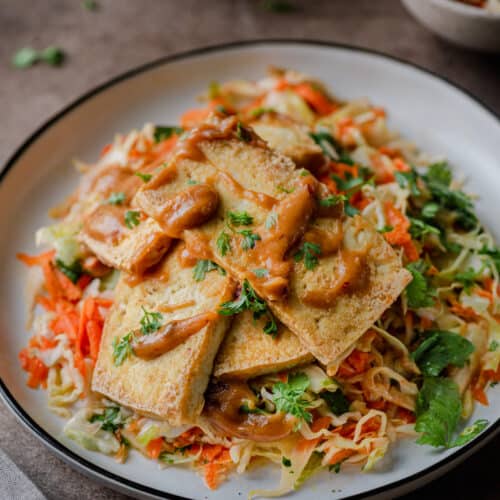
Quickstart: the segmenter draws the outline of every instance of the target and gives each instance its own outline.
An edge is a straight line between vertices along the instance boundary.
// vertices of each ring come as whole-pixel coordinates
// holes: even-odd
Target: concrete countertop
[[[176,52],[206,45],[246,39],[280,37],[308,38],[339,42],[374,49],[408,60],[431,70],[462,86],[500,115],[500,57],[475,53],[452,47],[437,39],[414,21],[396,0],[359,0],[355,2],[342,0],[294,1],[300,8],[296,12],[281,14],[266,11],[259,0],[182,0],[96,0],[99,7],[94,13],[84,9],[79,0],[2,0],[0,7],[0,105],[3,126],[0,136],[0,165],[4,164],[15,149],[33,130],[68,103],[89,89],[124,71],[151,60]],[[35,437],[25,431],[5,407],[0,404],[0,446],[50,499],[122,499],[126,497],[101,486],[71,469],[48,451]],[[428,497],[491,499],[498,498],[500,483],[497,467],[500,437],[443,478],[408,496],[406,500]],[[57,44],[67,52],[66,64],[59,68],[40,65],[23,71],[10,68],[10,56],[23,46],[43,47]]]

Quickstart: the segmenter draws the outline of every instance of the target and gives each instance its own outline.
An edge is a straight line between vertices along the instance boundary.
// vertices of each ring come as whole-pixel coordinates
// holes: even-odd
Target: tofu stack
[[[203,395],[211,376],[223,379],[246,379],[316,361],[328,367],[356,342],[394,301],[411,279],[395,252],[369,222],[359,216],[346,217],[340,204],[326,208],[317,201],[328,197],[327,189],[303,166],[313,169],[321,163],[322,151],[298,125],[269,118],[244,126],[235,118],[215,114],[181,139],[165,165],[151,171],[151,178],[134,191],[128,202],[140,221],[126,230],[118,245],[112,238],[101,238],[98,231],[109,214],[87,219],[80,238],[101,261],[123,270],[106,324],[91,389],[142,413],[163,419],[172,425],[194,424],[203,409]],[[132,355],[117,367],[113,358],[113,346],[131,332],[140,332],[143,311],[161,312],[163,324],[169,326],[201,314],[215,313],[209,323],[187,336],[185,340],[148,358]],[[256,319],[249,310],[233,317],[221,313],[223,304],[240,295],[242,286],[251,287],[268,308],[264,316]],[[320,245],[322,250],[313,269],[304,259],[292,258],[307,243]],[[277,319],[272,337],[262,331],[271,311]],[[200,279],[195,270],[200,261],[212,263]],[[232,219],[230,213],[245,213],[252,216],[243,223]],[[160,333],[168,338],[168,327]]]

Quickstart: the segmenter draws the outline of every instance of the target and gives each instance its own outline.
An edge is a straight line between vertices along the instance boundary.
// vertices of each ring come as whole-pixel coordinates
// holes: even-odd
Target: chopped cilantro
[[[287,188],[282,185],[278,185],[276,188],[277,191],[282,192],[289,194],[293,193],[295,189],[296,188]]]
[[[334,464],[329,466],[329,470],[330,472],[334,472],[338,474],[340,472],[341,468],[342,461],[340,461]]]
[[[225,256],[231,249],[231,238],[229,234],[225,231],[222,231],[218,237],[216,241],[216,244],[218,249],[221,256]]]
[[[255,276],[259,278],[264,278],[269,276],[269,270],[265,268],[257,268],[259,269],[255,269],[252,271]]]
[[[349,411],[350,406],[350,402],[339,388],[336,391],[332,392],[328,391],[324,391],[320,393],[321,398],[325,401],[330,410],[336,415],[341,415]]]
[[[445,331],[436,330],[428,333],[425,339],[411,355],[412,359],[417,363],[424,376],[437,376],[449,365],[463,367],[471,354],[475,350],[473,344],[467,339],[456,333]]]
[[[39,60],[39,56],[38,51],[32,48],[28,47],[24,47],[16,52],[12,58],[12,65],[17,68],[26,68],[31,66],[35,64]]]
[[[101,429],[105,431],[111,432],[115,433],[118,429],[122,428],[125,422],[125,419],[121,413],[119,406],[113,406],[105,408],[103,413],[99,414],[94,414],[90,417],[89,421],[92,423],[97,422],[101,422]]]
[[[238,121],[237,123],[236,136],[241,140],[245,142],[251,142],[252,138],[252,135],[250,131],[245,127],[244,126],[241,121]]]
[[[309,242],[305,241],[301,246],[294,256],[295,261],[298,262],[304,259],[304,264],[307,270],[313,270],[318,264],[319,260],[318,258],[321,254],[321,248],[319,244]]]
[[[413,309],[432,306],[434,303],[434,299],[436,295],[436,290],[431,285],[423,274],[427,271],[428,267],[423,261],[409,263],[406,267],[412,275],[413,279],[406,287],[405,292],[408,302],[408,306]]]
[[[65,56],[63,50],[58,47],[50,46],[41,51],[39,55],[40,60],[45,62],[52,66],[57,66],[61,65],[64,60]]]
[[[344,195],[330,195],[325,198],[318,199],[318,204],[322,207],[331,207],[341,202],[345,202],[349,199]]]
[[[119,341],[117,336],[112,340],[114,366],[118,366],[122,365],[125,360],[134,353],[131,345],[132,337],[132,333],[129,333],[123,337]]]
[[[284,456],[282,456],[282,462],[283,466],[287,467],[291,467],[292,464],[290,459]]]
[[[489,248],[487,246],[483,246],[479,251],[480,256],[481,255],[485,255],[491,258],[498,272],[500,272],[500,251],[497,247]]]
[[[409,231],[411,235],[414,239],[420,239],[424,238],[428,235],[433,234],[439,235],[441,231],[437,228],[425,222],[420,219],[409,217],[411,224]]]
[[[437,203],[433,202],[427,202],[423,207],[421,211],[421,215],[422,217],[427,219],[431,219],[435,217],[439,210],[439,206]]]
[[[493,352],[497,350],[500,344],[495,340],[493,340],[490,344],[488,350],[491,352]]]
[[[339,160],[339,153],[341,150],[340,146],[330,133],[326,131],[317,131],[319,132],[309,134],[314,141],[320,146],[322,150],[324,155],[333,160]]]
[[[156,143],[163,141],[175,135],[179,135],[183,133],[184,129],[180,127],[174,126],[166,126],[156,125],[154,132],[154,139]]]
[[[152,174],[150,174],[139,172],[135,172],[135,175],[142,179],[145,183],[152,179]]]
[[[109,197],[107,201],[108,204],[116,205],[120,205],[124,202],[126,197],[124,192],[113,192]]]
[[[196,281],[203,281],[207,273],[214,270],[218,270],[221,275],[225,275],[226,274],[225,270],[213,261],[204,259],[199,259],[196,264],[193,271],[193,276]]]
[[[278,331],[278,326],[274,317],[271,313],[268,313],[268,319],[265,324],[263,328],[264,333],[265,333],[274,337],[277,335]]]
[[[127,228],[132,229],[140,224],[140,212],[138,211],[128,210],[125,214],[124,221],[125,219],[125,224]]]
[[[453,281],[461,283],[463,285],[463,289],[466,293],[470,293],[472,287],[476,284],[476,280],[482,275],[482,269],[477,271],[472,268],[468,268],[468,269],[462,272],[455,274],[453,278]]]
[[[290,414],[309,423],[312,421],[312,414],[307,410],[311,404],[303,398],[306,391],[310,385],[310,381],[305,373],[296,373],[288,377],[288,382],[279,382],[273,385],[273,398],[277,411]]]
[[[378,228],[378,232],[382,234],[384,233],[393,231],[394,227],[390,225],[386,225],[379,229]]]
[[[244,403],[240,406],[239,410],[241,413],[248,414],[267,414],[267,412],[257,407],[252,407],[252,409],[246,401],[245,403]]]
[[[231,224],[235,226],[245,225],[249,225],[253,224],[253,217],[245,211],[229,211],[227,215]]]
[[[269,113],[273,113],[274,111],[274,109],[265,107],[258,107],[251,111],[250,114],[253,118],[258,118],[264,114]]]
[[[65,264],[61,259],[56,259],[55,262],[58,269],[75,284],[83,273],[82,267],[80,262],[81,261],[77,260],[70,265]]]
[[[253,249],[255,247],[256,241],[261,240],[261,236],[256,233],[254,233],[250,230],[240,230],[242,231],[238,231],[238,234],[242,235],[243,237],[241,244],[242,249],[245,250]]]
[[[162,324],[163,317],[161,313],[157,312],[149,312],[142,306],[143,315],[140,321],[141,327],[141,331],[143,335],[148,335],[153,333],[157,331],[161,328]]]
[[[408,189],[413,196],[419,196],[421,193],[417,186],[417,182],[418,176],[415,170],[412,170],[408,172],[403,172],[397,171],[394,175],[396,180],[400,187]]]
[[[188,179],[187,182],[188,185],[194,185],[198,184],[198,181],[192,179]]]

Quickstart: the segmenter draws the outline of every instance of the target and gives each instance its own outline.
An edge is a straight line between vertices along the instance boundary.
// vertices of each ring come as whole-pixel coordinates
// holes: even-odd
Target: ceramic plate
[[[255,79],[263,76],[269,64],[291,68],[319,77],[339,96],[348,99],[366,95],[389,111],[391,126],[431,153],[442,153],[471,180],[466,188],[481,195],[478,210],[482,221],[500,238],[498,207],[500,123],[498,118],[473,98],[444,80],[409,64],[375,53],[347,47],[310,42],[278,41],[258,41],[204,49],[166,58],[127,73],[88,93],[49,121],[24,143],[4,168],[0,188],[0,283],[0,325],[2,336],[0,359],[1,388],[4,400],[26,426],[63,459],[88,474],[130,494],[145,497],[179,497],[213,499],[245,497],[248,491],[257,487],[272,488],[279,480],[278,467],[258,468],[242,476],[234,475],[215,492],[209,491],[192,471],[180,468],[161,469],[135,452],[123,466],[106,456],[85,450],[61,436],[63,422],[46,408],[46,393],[28,389],[16,355],[31,335],[26,331],[23,295],[25,270],[14,258],[16,251],[34,252],[34,231],[48,222],[47,209],[66,196],[76,184],[77,175],[71,166],[72,158],[94,160],[103,146],[118,131],[124,132],[148,122],[175,123],[182,111],[195,105],[197,95],[206,88],[208,82],[239,78]],[[346,498],[401,494],[441,474],[484,444],[499,429],[500,391],[496,388],[489,393],[490,407],[477,406],[473,418],[488,418],[491,426],[464,448],[440,452],[414,444],[411,440],[399,441],[378,471],[365,473],[346,467],[341,474],[319,474],[292,496],[297,499],[310,498],[311,493],[320,498]]]

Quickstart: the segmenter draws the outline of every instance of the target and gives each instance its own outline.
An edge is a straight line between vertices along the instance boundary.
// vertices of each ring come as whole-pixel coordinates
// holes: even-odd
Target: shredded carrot
[[[28,388],[37,389],[41,386],[45,388],[48,375],[48,368],[38,357],[30,355],[27,347],[20,351],[18,356],[22,367],[29,375],[27,382]]]
[[[186,111],[182,116],[180,120],[182,128],[187,129],[193,128],[198,125],[206,119],[210,113],[210,108],[197,108]]]
[[[277,81],[274,88],[279,91],[284,90],[290,87],[291,86],[288,81],[284,78],[281,78],[277,80]]]
[[[383,411],[386,409],[387,405],[387,401],[383,400],[385,399],[380,398],[380,399],[373,401],[367,401],[367,406],[370,408],[378,410]],[[367,399],[366,396],[365,399]]]
[[[108,153],[111,149],[112,148],[112,144],[106,144],[102,149],[100,155],[102,157]]]
[[[392,230],[384,233],[385,240],[392,245],[398,245],[402,247],[409,261],[416,261],[419,257],[419,253],[409,233],[410,223],[407,217],[398,209],[394,205],[391,201],[386,201],[384,204],[384,211],[388,225],[392,226]]]
[[[329,463],[332,465],[336,464],[343,461],[348,458],[354,454],[355,454],[355,451],[351,449],[343,449],[345,450],[341,450],[333,455],[330,460]]]
[[[335,104],[334,104],[320,91],[314,88],[311,84],[307,83],[303,83],[295,86],[294,91],[306,101],[320,116],[324,116],[329,114],[333,112],[336,108]]]
[[[296,446],[299,453],[304,453],[310,450],[312,449],[310,448],[315,448],[320,441],[320,438],[317,438],[309,440],[304,438],[300,438],[302,439],[299,439]]]
[[[311,429],[313,432],[317,432],[322,429],[327,429],[331,422],[331,418],[327,416],[323,416],[325,417],[320,417],[314,420],[314,421],[311,426]]]
[[[163,447],[163,441],[164,443],[163,437],[158,437],[160,438],[153,439],[147,444],[146,449],[149,458],[154,459],[158,459]]]
[[[276,374],[277,378],[282,382],[286,383],[288,380],[288,374],[285,372],[280,372]]]
[[[221,467],[220,465],[214,462],[212,462],[205,465],[204,470],[204,476],[205,482],[208,488],[212,490],[217,489],[219,483],[218,478]]]
[[[480,319],[480,316],[470,307],[464,306],[454,299],[450,299],[451,304],[450,311],[463,319],[467,321],[476,321]]]
[[[424,316],[420,317],[420,325],[421,329],[426,330],[431,328],[433,324],[433,321],[430,319]]]
[[[209,462],[212,462],[216,458],[223,452],[224,448],[224,447],[220,445],[216,445],[204,444],[202,449],[201,458]]]
[[[408,423],[414,423],[416,420],[415,414],[411,411],[404,408],[399,407],[396,413],[396,417]]]
[[[339,377],[347,378],[364,372],[369,366],[369,362],[371,359],[371,354],[361,351],[355,348],[352,353],[343,361],[339,368],[338,373]]]
[[[486,394],[484,390],[484,387],[478,386],[477,385],[472,387],[472,395],[474,399],[480,403],[485,406],[489,406],[489,402]]]

